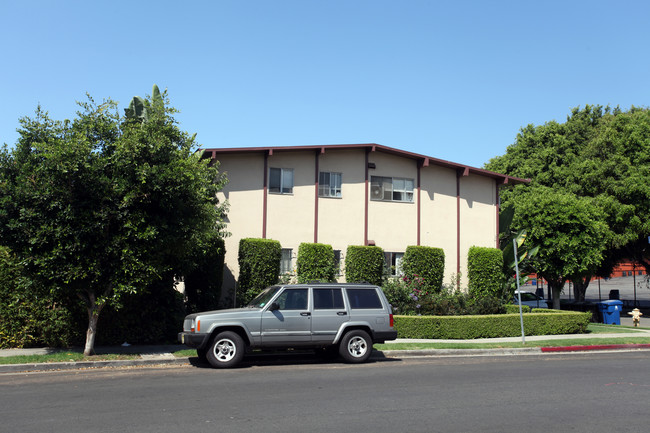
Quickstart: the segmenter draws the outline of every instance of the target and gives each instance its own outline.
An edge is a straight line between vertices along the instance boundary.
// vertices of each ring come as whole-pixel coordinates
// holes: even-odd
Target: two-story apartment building
[[[445,252],[445,282],[454,274],[466,275],[467,252],[471,246],[497,247],[498,241],[499,186],[525,180],[376,144],[205,149],[204,156],[220,161],[220,171],[227,173],[229,182],[220,194],[220,200],[228,200],[230,207],[227,218],[227,229],[232,235],[226,239],[224,291],[234,288],[238,274],[238,241],[245,237],[267,238],[280,241],[283,249],[282,273],[294,271],[298,247],[303,241],[331,244],[342,264],[348,245],[378,245],[385,251],[387,261],[393,272],[398,274],[402,255],[408,245],[423,245],[443,248]]]

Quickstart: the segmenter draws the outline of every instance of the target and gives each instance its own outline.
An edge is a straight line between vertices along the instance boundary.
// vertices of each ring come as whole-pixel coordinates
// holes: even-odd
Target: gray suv
[[[358,363],[367,361],[371,354],[373,344],[396,339],[397,333],[393,327],[393,315],[389,304],[380,287],[368,284],[316,283],[318,284],[277,285],[266,288],[244,308],[221,310],[191,314],[185,318],[182,332],[178,336],[180,343],[196,349],[199,357],[218,369],[232,367],[241,361],[246,351],[263,349],[313,348],[326,353],[337,353],[348,363]]]

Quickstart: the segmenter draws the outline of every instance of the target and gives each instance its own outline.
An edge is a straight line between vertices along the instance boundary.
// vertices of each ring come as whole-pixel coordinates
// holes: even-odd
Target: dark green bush
[[[384,268],[384,252],[380,247],[374,246],[348,246],[345,261],[346,282],[366,282],[371,284],[380,285],[382,281]]]
[[[73,313],[54,298],[48,290],[24,278],[21,267],[9,249],[0,246],[0,348],[18,348],[34,346],[65,347],[81,342],[83,334],[75,327]]]
[[[175,282],[173,275],[169,274],[149,285],[146,290],[141,293],[126,295],[121,300],[119,309],[112,306],[105,307],[100,316],[96,339],[96,345],[117,345],[126,342],[130,344],[160,344],[177,342],[177,335],[185,314],[183,295],[173,288]],[[84,331],[87,324],[87,318],[84,316],[79,325]]]
[[[394,322],[399,338],[448,339],[468,339],[485,338],[516,337],[521,335],[520,314],[500,314],[498,315],[455,316],[394,316]],[[561,313],[545,313],[527,314],[523,316],[525,335],[554,335],[580,333],[585,333],[591,316],[587,313],[575,312],[563,312]]]
[[[225,244],[223,239],[216,238],[209,249],[202,254],[199,258],[195,268],[184,277],[184,282],[186,302],[186,308],[188,313],[218,309],[223,279],[224,260],[225,254]]]
[[[444,256],[444,249],[424,246],[407,246],[402,263],[402,269],[404,276],[410,279],[419,278],[423,279],[422,284],[426,290],[432,290],[437,292],[441,291],[444,274],[445,254]]]
[[[331,245],[315,243],[300,243],[297,258],[297,273],[298,283],[304,283],[316,281],[321,282],[331,282],[335,281],[336,271],[336,263],[333,249]]]
[[[237,305],[245,305],[265,288],[277,283],[280,271],[280,266],[282,251],[281,245],[278,241],[267,239],[244,238],[240,240],[238,256],[239,270],[239,276],[237,284],[236,295]]]
[[[500,298],[502,293],[503,285],[503,254],[501,250],[495,248],[491,248],[472,246],[468,253],[468,287],[471,294],[476,297],[491,297]]]
[[[404,277],[397,279],[388,279],[383,283],[382,288],[395,313],[405,315],[419,314],[428,315],[438,315],[442,316],[449,315],[492,314],[505,313],[505,308],[499,299],[488,297],[477,298],[465,292],[451,288],[445,287],[438,291],[430,290],[423,284],[423,279],[419,277],[411,278]]]

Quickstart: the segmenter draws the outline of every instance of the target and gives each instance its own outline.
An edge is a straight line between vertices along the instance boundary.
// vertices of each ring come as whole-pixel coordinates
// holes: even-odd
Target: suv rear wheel
[[[216,335],[213,340],[206,355],[208,361],[214,368],[228,368],[236,365],[243,359],[245,348],[244,340],[236,333],[231,331],[225,331]]]
[[[344,360],[349,363],[361,363],[368,360],[372,352],[372,341],[368,333],[362,330],[352,330],[344,335],[339,346],[339,353]]]

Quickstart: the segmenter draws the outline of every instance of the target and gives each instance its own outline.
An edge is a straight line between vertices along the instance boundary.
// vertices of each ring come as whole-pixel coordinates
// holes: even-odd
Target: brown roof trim
[[[462,173],[466,176],[472,174],[490,177],[498,180],[502,185],[521,183],[529,183],[531,179],[525,179],[509,176],[486,170],[452,162],[428,156],[393,148],[373,143],[365,143],[361,144],[343,144],[321,145],[291,146],[257,147],[223,148],[207,148],[202,150],[209,155],[212,159],[216,159],[217,154],[250,153],[265,153],[270,156],[277,152],[305,151],[312,150],[319,150],[321,154],[329,150],[340,150],[365,149],[370,152],[378,151],[416,160],[422,161],[422,166],[434,165],[454,169]]]

